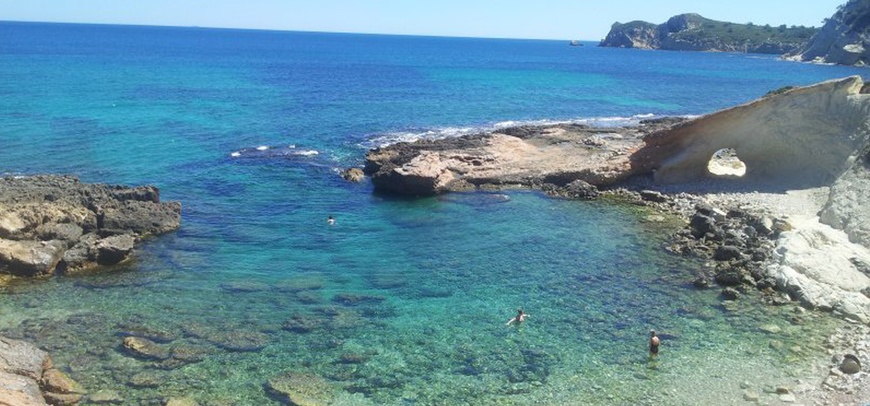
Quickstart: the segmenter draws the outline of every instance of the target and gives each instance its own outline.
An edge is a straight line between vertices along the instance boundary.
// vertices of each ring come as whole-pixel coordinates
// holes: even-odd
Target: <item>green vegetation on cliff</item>
[[[615,23],[607,37],[599,46],[650,49],[739,52],[782,54],[793,52],[802,48],[818,30],[816,28],[780,25],[776,27],[768,25],[761,26],[750,23],[742,24],[712,20],[696,14],[683,14],[671,18],[665,23],[658,25],[642,21],[635,21],[623,24]]]

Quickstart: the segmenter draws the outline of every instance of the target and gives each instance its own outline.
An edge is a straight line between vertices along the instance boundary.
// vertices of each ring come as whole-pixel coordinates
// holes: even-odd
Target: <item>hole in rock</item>
[[[733,148],[725,148],[717,151],[713,154],[707,165],[708,172],[714,176],[719,177],[743,177],[747,171],[747,167],[745,163],[740,160]]]

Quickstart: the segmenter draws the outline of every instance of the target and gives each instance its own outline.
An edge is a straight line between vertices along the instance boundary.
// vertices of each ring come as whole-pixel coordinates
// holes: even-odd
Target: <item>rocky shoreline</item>
[[[161,202],[159,190],[152,186],[131,187],[112,185],[82,183],[74,176],[0,177],[0,277],[45,277],[57,274],[74,274],[120,263],[130,258],[136,242],[148,237],[174,230],[180,226],[181,206],[180,202]]]
[[[831,362],[820,366],[819,384],[799,386],[801,398],[825,405],[832,401],[850,403],[868,399],[868,325],[870,321],[870,255],[866,217],[870,210],[866,187],[870,174],[870,138],[867,133],[870,102],[862,79],[855,77],[772,93],[757,101],[695,119],[663,119],[646,121],[635,127],[599,128],[571,125],[511,128],[492,133],[442,140],[426,140],[372,149],[366,156],[365,174],[370,175],[376,191],[418,196],[475,190],[538,189],[552,197],[585,200],[605,196],[674,213],[686,219],[686,225],[665,249],[674,254],[703,258],[707,264],[696,272],[695,287],[719,289],[724,302],[736,300],[750,291],[760,291],[763,303],[777,306],[797,302],[807,308],[830,311],[855,325],[855,329],[833,333],[827,344]],[[743,158],[750,170],[743,176],[710,176],[710,163],[723,156]],[[795,399],[786,388],[782,402]],[[731,154],[720,155],[721,148],[733,148]],[[705,191],[693,191],[690,185],[698,186]],[[790,134],[791,139],[783,139],[780,134]]]

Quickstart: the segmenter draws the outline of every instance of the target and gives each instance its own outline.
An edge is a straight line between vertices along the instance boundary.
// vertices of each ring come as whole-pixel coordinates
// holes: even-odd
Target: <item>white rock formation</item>
[[[863,84],[862,78],[856,76],[821,83],[765,97],[747,104],[710,114],[647,137],[645,148],[636,154],[635,165],[655,170],[655,180],[664,183],[677,183],[700,180],[711,175],[707,167],[712,156],[720,149],[733,148],[738,156],[747,166],[745,181],[752,182],[828,185],[847,170],[856,151],[866,145],[870,131],[870,94],[860,94]]]
[[[769,271],[776,279],[779,289],[788,293],[794,298],[811,307],[838,312],[850,318],[866,323],[870,323],[870,298],[860,291],[870,288],[870,275],[865,273],[870,267],[870,251],[865,247],[851,243],[844,232],[820,223],[816,217],[792,219],[793,230],[782,234],[777,243],[774,264],[770,266]]]

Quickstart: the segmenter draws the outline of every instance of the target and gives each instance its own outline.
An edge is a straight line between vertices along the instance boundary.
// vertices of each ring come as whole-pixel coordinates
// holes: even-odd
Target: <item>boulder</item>
[[[41,381],[41,385],[46,391],[58,394],[84,394],[85,392],[81,385],[59,370],[54,368],[44,371]]]
[[[99,241],[96,246],[97,254],[97,262],[101,265],[114,265],[128,258],[132,252],[134,247],[135,239],[131,234],[124,234],[122,235],[117,235],[105,238]]]
[[[364,173],[361,169],[357,168],[349,168],[341,171],[341,176],[346,180],[352,182],[360,182],[364,180]]]
[[[668,201],[666,196],[657,191],[647,190],[643,190],[639,193],[642,200],[647,201],[658,203],[663,203]]]
[[[718,261],[727,261],[737,259],[739,259],[742,255],[741,249],[735,246],[730,246],[724,245],[717,248],[714,255],[714,259]]]
[[[97,212],[101,229],[125,230],[141,236],[157,235],[177,229],[180,225],[181,215],[181,204],[177,202],[157,203],[129,200],[124,202],[108,205]]]
[[[333,390],[326,380],[318,376],[307,373],[288,372],[269,379],[267,387],[271,394],[286,404],[300,406],[325,406],[332,403],[334,396]]]
[[[0,371],[0,405],[5,406],[47,406],[38,386],[37,382],[33,379],[23,376]]]
[[[62,241],[17,241],[0,239],[0,273],[6,273],[19,276],[45,276],[53,273],[63,256],[66,246]]]
[[[851,354],[848,354],[844,356],[842,361],[839,367],[841,371],[847,374],[855,374],[861,371],[861,365],[860,361],[856,356]]]
[[[692,236],[699,239],[710,233],[715,233],[716,229],[715,220],[711,217],[698,212],[691,217],[690,226],[692,232]]]
[[[64,393],[44,392],[43,396],[47,402],[51,405],[56,406],[70,406],[78,404],[82,400],[84,395],[77,393]]]
[[[0,371],[7,373],[24,376],[31,379],[37,380],[41,378],[45,367],[50,365],[51,361],[47,353],[39,349],[35,346],[27,342],[10,339],[0,336]]]

